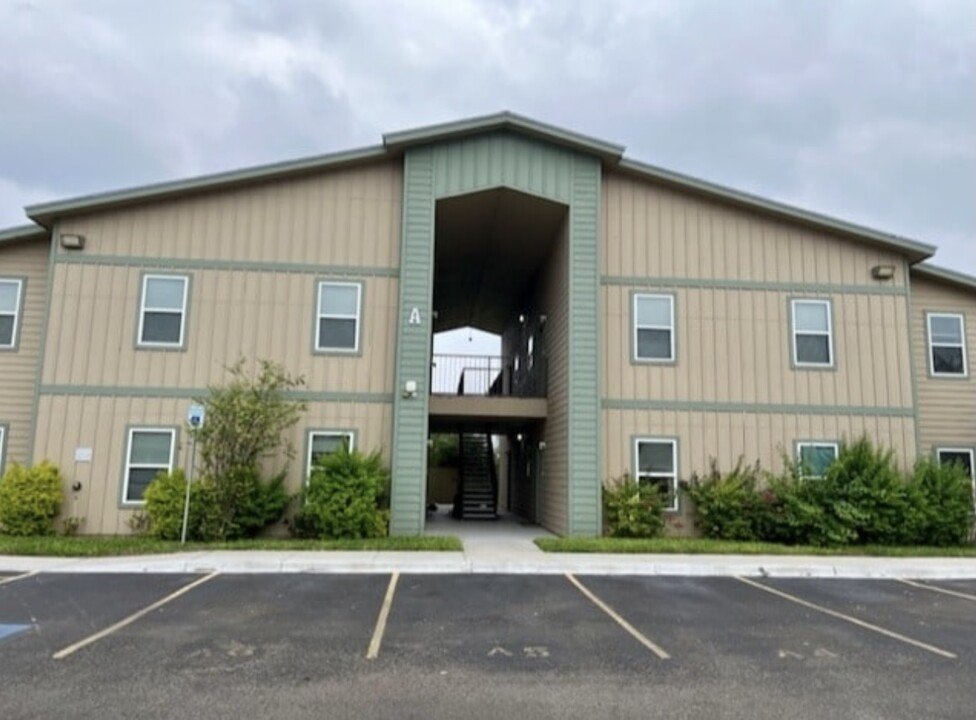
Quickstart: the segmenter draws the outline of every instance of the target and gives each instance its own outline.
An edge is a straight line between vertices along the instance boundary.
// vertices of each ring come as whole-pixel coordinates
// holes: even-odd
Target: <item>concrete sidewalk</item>
[[[791,556],[547,554],[530,544],[496,542],[482,545],[467,543],[465,552],[285,551],[210,551],[160,555],[94,558],[64,558],[0,556],[0,571],[14,572],[117,573],[176,573],[218,571],[226,573],[331,573],[335,574],[400,573],[458,574],[481,573],[527,574],[636,575],[786,577],[829,577],[859,579],[906,578],[923,579],[959,579],[976,578],[976,558],[892,558]]]

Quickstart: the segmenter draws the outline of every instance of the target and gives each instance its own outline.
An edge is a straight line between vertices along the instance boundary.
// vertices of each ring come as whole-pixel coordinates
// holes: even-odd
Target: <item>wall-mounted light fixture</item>
[[[887,265],[881,264],[873,267],[871,271],[872,277],[877,280],[890,280],[894,277],[895,271],[895,267],[892,265]]]
[[[541,314],[539,317],[539,322],[540,326],[545,325],[548,319],[546,314]]]
[[[83,250],[85,243],[85,237],[77,234],[62,234],[60,237],[60,244],[62,248],[70,250]]]
[[[402,395],[406,399],[413,398],[417,392],[417,385],[416,381],[409,380],[405,382]]]
[[[538,444],[538,449],[541,450],[545,450],[547,446],[546,441],[539,441]]]

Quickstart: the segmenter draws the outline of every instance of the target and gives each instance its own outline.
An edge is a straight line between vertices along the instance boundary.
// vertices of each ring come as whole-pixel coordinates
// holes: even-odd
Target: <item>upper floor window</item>
[[[664,503],[664,509],[670,511],[678,511],[677,464],[677,441],[673,439],[645,438],[637,438],[634,442],[636,477],[638,485],[642,488],[651,488],[660,493]]]
[[[0,349],[14,348],[16,343],[20,311],[23,281],[19,279],[0,279]]]
[[[928,313],[927,318],[928,342],[931,374],[935,376],[955,376],[964,377],[968,374],[967,366],[964,319],[961,314],[939,313]]]
[[[129,430],[128,437],[122,497],[124,503],[143,503],[146,489],[159,473],[170,472],[174,463],[176,431],[174,428],[133,428]]]
[[[352,431],[310,431],[308,441],[308,453],[306,471],[306,479],[311,473],[312,469],[318,462],[321,457],[329,455],[338,451],[344,447],[351,452],[354,448],[355,439]]]
[[[831,306],[829,300],[817,300],[795,299],[791,301],[793,358],[795,367],[832,367],[834,363],[832,340]]]
[[[168,275],[144,275],[143,282],[138,335],[138,346],[153,348],[178,348],[184,345],[187,292],[189,280],[188,276]]]
[[[321,281],[318,285],[317,313],[315,349],[319,351],[344,352],[358,352],[359,345],[362,287],[360,283]]]
[[[797,460],[800,466],[802,476],[806,478],[821,478],[825,475],[827,468],[838,459],[838,444],[831,442],[798,442],[797,447]]]
[[[675,358],[674,327],[674,297],[670,295],[646,294],[634,294],[633,299],[633,337],[634,359],[638,361],[659,362],[673,362]]]

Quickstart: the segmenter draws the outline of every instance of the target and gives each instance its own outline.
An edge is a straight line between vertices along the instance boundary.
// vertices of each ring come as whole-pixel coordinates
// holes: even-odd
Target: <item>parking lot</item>
[[[722,578],[487,575],[214,575],[44,574],[0,576],[0,715],[4,718],[92,717],[375,718],[587,717],[750,718],[815,717],[872,718],[970,718],[976,715],[976,581],[927,582]]]

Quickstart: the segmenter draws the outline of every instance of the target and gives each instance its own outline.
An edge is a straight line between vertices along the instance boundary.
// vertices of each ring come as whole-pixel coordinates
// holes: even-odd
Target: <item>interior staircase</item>
[[[460,471],[453,512],[453,516],[458,519],[497,520],[497,477],[490,434],[484,433],[465,433],[460,435]]]

